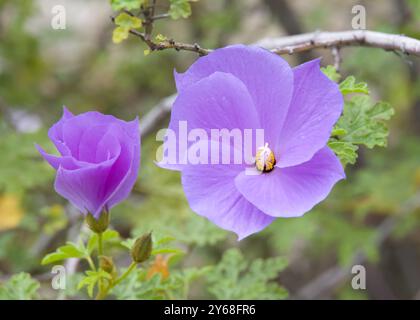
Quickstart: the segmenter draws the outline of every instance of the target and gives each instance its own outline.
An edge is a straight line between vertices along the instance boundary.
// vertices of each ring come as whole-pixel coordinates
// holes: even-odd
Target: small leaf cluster
[[[113,33],[113,37],[112,38],[114,43],[119,43],[128,38],[128,37],[130,30],[134,29],[138,29],[142,27],[142,20],[137,17],[133,16],[130,15],[124,12],[118,15],[115,19],[115,24],[118,26],[114,29]]]
[[[27,273],[22,272],[14,275],[6,282],[0,285],[0,300],[30,300],[38,298],[38,290],[40,287],[40,283],[34,279]]]
[[[256,259],[248,262],[237,248],[226,250],[219,264],[207,275],[208,290],[216,299],[285,299],[288,295],[286,289],[281,286],[275,281],[279,272],[286,268],[287,262],[285,258],[279,257],[264,259]]]
[[[181,18],[187,18],[192,14],[190,0],[169,0],[170,4],[169,12],[168,12],[171,18],[175,20]]]
[[[363,82],[357,82],[354,76],[350,76],[339,83],[339,88],[345,99],[343,112],[332,131],[328,145],[336,154],[340,159],[343,165],[352,164],[356,163],[358,148],[362,145],[370,149],[376,146],[385,147],[387,144],[387,139],[389,132],[387,122],[394,115],[394,110],[390,104],[382,101],[373,103],[369,95],[367,83]],[[331,65],[321,70],[332,80],[337,82],[341,77]]]
[[[155,17],[154,16],[156,9],[150,1],[146,0],[111,0],[111,6],[113,10],[118,12],[118,14],[114,19],[115,27],[112,38],[114,43],[119,43],[128,38],[129,34],[131,30],[139,30],[147,25],[149,27],[144,29],[150,34],[151,32]],[[174,20],[182,18],[187,18],[192,14],[190,2],[195,0],[169,0],[168,2],[169,7],[166,13],[162,13],[160,17],[167,16]],[[157,43],[162,41],[166,41],[166,37],[159,35],[156,38]],[[149,49],[145,50],[145,56],[151,51]],[[147,37],[152,37],[148,33]]]

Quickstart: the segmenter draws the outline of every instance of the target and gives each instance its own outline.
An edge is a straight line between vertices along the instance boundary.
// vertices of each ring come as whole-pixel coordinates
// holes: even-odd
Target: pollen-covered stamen
[[[276,160],[274,154],[270,148],[268,147],[268,143],[267,143],[262,147],[258,148],[256,155],[256,158],[255,165],[257,169],[258,170],[262,172],[269,172],[273,170],[276,163]]]

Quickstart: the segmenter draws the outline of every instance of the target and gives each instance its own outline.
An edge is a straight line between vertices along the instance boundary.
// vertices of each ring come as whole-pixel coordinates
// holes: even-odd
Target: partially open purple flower
[[[336,83],[329,80],[320,70],[319,59],[308,62],[292,69],[282,58],[261,48],[236,45],[213,51],[208,55],[199,59],[183,74],[175,74],[178,96],[173,107],[169,129],[179,134],[179,123],[186,121],[189,130],[200,128],[205,130],[209,137],[212,129],[263,129],[265,141],[252,149],[256,160],[253,166],[258,175],[249,174],[246,164],[212,164],[211,159],[205,164],[159,164],[164,167],[181,171],[183,187],[190,205],[195,212],[207,218],[222,228],[236,232],[241,239],[266,227],[277,217],[296,217],[302,215],[327,196],[336,182],[345,177],[340,161],[326,145],[333,126],[341,114],[344,101]],[[232,153],[241,152],[234,146],[221,144],[212,140],[186,143],[177,142],[181,160],[191,147],[197,148],[197,144],[205,144],[204,149],[208,148],[208,156],[221,153],[219,146],[230,148]]]
[[[103,210],[109,210],[128,196],[137,178],[140,160],[140,139],[138,119],[128,122],[123,121],[109,115],[104,115],[98,112],[88,112],[74,116],[65,107],[62,118],[50,128],[48,135],[62,156],[56,156],[48,154],[37,144],[38,149],[41,154],[57,172],[55,183],[55,191],[68,200],[84,214],[90,213],[97,219]]]

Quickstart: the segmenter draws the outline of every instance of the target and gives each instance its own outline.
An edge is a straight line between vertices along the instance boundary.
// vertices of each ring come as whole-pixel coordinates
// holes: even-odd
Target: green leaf
[[[79,283],[77,287],[78,290],[82,289],[82,288],[86,286],[89,297],[93,297],[94,289],[95,285],[102,279],[112,280],[112,276],[108,273],[101,269],[97,270],[99,271],[94,271],[90,270],[86,271],[86,275]]]
[[[151,277],[147,275],[149,270],[138,268],[131,273],[121,284],[112,289],[112,293],[120,300],[149,299],[188,299],[188,292],[192,282],[208,274],[213,268],[210,266],[206,266],[201,268],[185,268],[182,270],[171,271],[169,277],[163,280],[160,274],[156,274]]]
[[[157,34],[159,35],[156,35],[155,40],[158,42],[162,42],[168,40],[167,37],[161,34]]]
[[[287,297],[287,291],[282,287],[278,285],[276,281],[271,281],[277,278],[278,273],[287,267],[287,261],[281,257],[262,259],[257,259],[250,262],[246,260],[238,249],[231,249],[225,252],[221,261],[208,275],[208,290],[218,299],[283,299]]]
[[[331,65],[327,65],[329,66],[323,67],[322,66],[321,71],[331,80],[335,82],[337,82],[340,80],[341,76],[337,71],[335,67]]]
[[[163,254],[184,254],[184,251],[181,250],[176,248],[159,248],[161,249],[156,249],[152,250],[152,255]]]
[[[169,236],[160,236],[162,237],[155,236],[154,242],[155,246],[158,246],[166,244],[171,242],[177,239],[173,238],[175,237]]]
[[[348,132],[342,128],[340,128],[334,127],[331,133],[332,138],[333,137],[337,137],[345,135]]]
[[[139,9],[144,2],[144,0],[111,0],[111,5],[113,10],[115,11],[124,10],[122,9],[130,10],[134,10]]]
[[[41,264],[44,265],[70,258],[82,258],[88,255],[87,251],[83,246],[79,245],[79,246],[71,242],[69,242],[65,245],[60,247],[54,252],[46,255],[42,260]]]
[[[109,242],[113,240],[119,239],[120,236],[118,232],[114,230],[108,229],[104,232],[103,231],[102,238],[103,242]],[[97,247],[98,243],[98,236],[97,234],[92,232],[92,233],[88,241],[87,247],[87,251],[90,255]]]
[[[112,38],[114,43],[119,43],[128,38],[129,33],[131,28],[132,29],[136,29],[141,28],[142,24],[142,20],[137,17],[128,14],[124,12],[118,15],[115,19],[115,24],[118,26],[114,29],[113,33],[113,37]]]
[[[387,139],[389,132],[386,121],[390,119],[394,113],[393,109],[388,103],[380,102],[373,104],[368,96],[353,96],[349,101],[345,101],[343,113],[333,130],[328,145],[336,154],[340,159],[343,165],[350,164],[354,164],[357,158],[358,145],[364,145],[369,148],[377,146],[383,147],[387,145]],[[360,88],[363,86],[357,86]],[[354,83],[353,79],[351,82]]]
[[[128,38],[129,33],[129,29],[128,29],[121,27],[117,27],[113,30],[112,41],[117,44]]]
[[[358,93],[369,94],[367,83],[363,82],[356,83],[356,80],[354,76],[350,76],[340,83],[339,88],[343,95],[346,95],[352,93]]]
[[[134,238],[132,239],[127,239],[123,241],[120,242],[120,244],[129,250],[131,250],[131,248],[132,248],[134,244],[136,239]]]
[[[191,6],[188,0],[170,0],[170,5],[169,12],[168,12],[172,19],[177,20],[175,19],[184,18],[188,18],[191,14]]]
[[[37,292],[40,286],[39,282],[31,278],[31,276],[27,273],[20,273],[15,275],[14,275],[5,283],[0,285],[0,300],[29,300],[38,298]]]
[[[142,25],[142,20],[139,18],[128,14],[124,12],[125,13],[120,13],[115,19],[115,23],[116,25],[126,29],[136,29],[141,27]]]
[[[390,119],[394,112],[393,108],[388,103],[380,102],[372,104],[368,96],[356,96],[345,103],[343,114],[337,123],[336,127],[346,131],[346,134],[339,139],[354,144],[362,144],[372,149],[375,146],[386,146],[387,144],[388,129],[385,121]]]
[[[356,163],[358,146],[346,141],[340,141],[332,139],[328,143],[328,145],[334,152],[339,158],[343,166],[347,165],[348,164],[352,164]]]

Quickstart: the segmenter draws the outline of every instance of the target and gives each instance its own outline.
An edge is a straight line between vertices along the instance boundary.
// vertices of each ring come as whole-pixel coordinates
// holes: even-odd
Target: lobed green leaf
[[[168,12],[172,19],[177,20],[175,19],[184,18],[188,18],[191,14],[191,4],[190,6],[189,0],[170,0],[170,7],[169,12]]]

